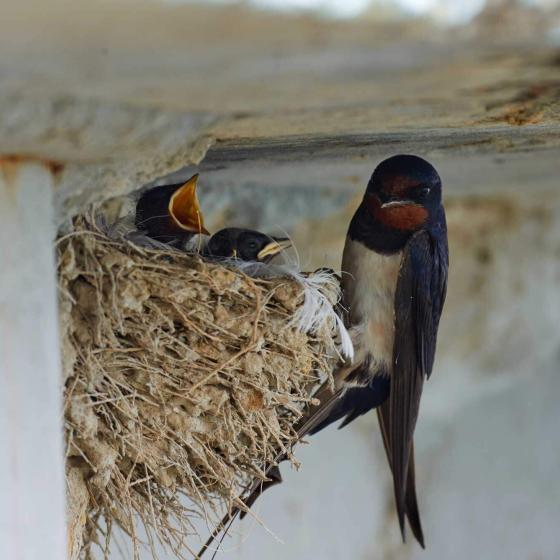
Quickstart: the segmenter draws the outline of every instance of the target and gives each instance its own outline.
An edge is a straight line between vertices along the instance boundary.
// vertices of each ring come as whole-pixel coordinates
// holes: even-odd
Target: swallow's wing
[[[430,375],[434,362],[438,324],[446,293],[448,261],[447,242],[444,216],[438,229],[419,232],[412,237],[405,247],[397,284],[395,300],[395,337],[393,353],[393,369],[388,417],[383,420],[386,437],[393,474],[395,496],[400,525],[404,530],[404,516],[406,512],[407,484],[412,447],[412,439],[417,417],[424,378]]]
[[[320,431],[332,423],[344,418],[343,422],[339,425],[339,430],[360,416],[377,407],[388,399],[390,388],[390,379],[386,376],[374,376],[365,387],[352,387],[346,390],[338,400],[329,412],[328,416],[315,426],[308,433],[312,435]]]

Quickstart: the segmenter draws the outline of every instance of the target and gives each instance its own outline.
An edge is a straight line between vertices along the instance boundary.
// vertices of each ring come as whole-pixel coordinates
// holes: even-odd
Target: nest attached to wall
[[[257,477],[264,478],[263,466],[283,450],[289,455],[295,436],[293,427],[317,382],[329,376],[338,358],[333,340],[340,326],[332,309],[339,297],[338,280],[326,272],[297,277],[254,278],[239,270],[177,252],[148,250],[112,240],[82,218],[75,225],[75,231],[58,241],[59,275],[63,345],[69,522],[69,558],[88,558],[95,542],[107,556],[113,527],[118,526],[130,536],[135,559],[144,543],[155,553],[156,541],[180,558],[195,554],[186,541],[202,518],[211,529],[225,504],[231,506],[243,485]],[[327,306],[320,314],[308,307]]]

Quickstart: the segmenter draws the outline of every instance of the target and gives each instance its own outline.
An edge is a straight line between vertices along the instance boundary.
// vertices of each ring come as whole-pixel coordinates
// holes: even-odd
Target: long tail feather
[[[406,488],[404,498],[401,502],[396,501],[397,513],[400,521],[402,518],[401,530],[403,541],[405,540],[404,523],[404,517],[406,516],[409,522],[412,532],[423,549],[425,545],[415,487],[415,475],[414,448],[412,443],[410,450],[406,480]],[[378,418],[388,462],[393,474],[392,461],[392,453],[389,428],[390,416],[390,402],[387,401],[377,409]]]
[[[267,476],[268,480],[262,482],[258,492],[253,492],[248,498],[244,500],[245,506],[250,509],[254,503],[261,494],[267,489],[278,484],[282,483],[282,478],[281,473],[277,465],[273,465],[267,472]],[[246,515],[248,511],[240,511],[240,519],[243,519]]]
[[[413,534],[422,548],[425,548],[424,536],[421,523],[419,510],[416,493],[415,478],[414,449],[413,445],[411,447],[407,479],[407,483],[405,499],[405,503],[406,515]]]
[[[221,541],[230,528],[232,523],[239,514],[245,515],[245,510],[249,508],[266,489],[280,482],[279,471],[276,476],[277,463],[285,459],[285,453],[280,453],[265,471],[266,476],[272,480],[268,481],[257,480],[247,489],[245,498],[240,498],[245,507],[234,506],[220,521],[198,553],[196,558],[200,559],[210,547],[215,540],[224,532]],[[339,389],[333,393],[330,387],[325,383],[317,392],[315,396],[321,403],[311,407],[307,414],[300,420],[296,427],[297,436],[296,442],[308,434],[327,417],[343,390]]]

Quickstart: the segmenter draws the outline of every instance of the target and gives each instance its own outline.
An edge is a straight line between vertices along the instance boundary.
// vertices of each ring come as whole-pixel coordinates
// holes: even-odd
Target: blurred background
[[[250,520],[236,525],[219,559],[367,560],[462,559],[554,560],[560,557],[560,375],[560,2],[553,0],[267,0],[196,2],[177,0],[67,0],[3,2],[0,24],[0,151],[38,155],[64,163],[56,191],[57,224],[63,232],[70,218],[91,204],[200,171],[200,204],[212,231],[227,224],[293,235],[302,268],[339,267],[347,224],[377,163],[394,153],[415,153],[429,159],[442,175],[450,234],[450,281],[434,374],[425,388],[416,435],[418,489],[427,545],[424,552],[413,542],[401,544],[389,476],[374,413],[343,430],[328,429],[297,448],[300,472],[284,467],[285,484],[266,493],[255,509],[276,538]]]

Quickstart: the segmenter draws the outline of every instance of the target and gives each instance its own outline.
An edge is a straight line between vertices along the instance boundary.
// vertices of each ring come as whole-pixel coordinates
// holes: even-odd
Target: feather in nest
[[[299,283],[303,288],[304,300],[302,306],[298,308],[292,320],[297,329],[305,333],[310,333],[325,326],[334,325],[336,329],[335,347],[341,357],[351,362],[354,356],[354,350],[351,337],[336,309],[341,299],[341,289],[340,282],[335,272],[329,269],[319,269],[311,273],[305,273],[299,270],[297,263],[274,263],[248,262],[237,259],[224,259],[220,261],[223,265],[237,269],[252,278],[269,278],[288,277]],[[125,216],[109,226],[103,216],[97,215],[96,223],[100,230],[106,232],[107,236],[114,240],[129,242],[144,248],[169,251],[178,250],[151,238],[135,228],[133,216]],[[192,237],[182,248],[187,253],[200,254],[208,241],[209,237],[201,234]]]
[[[342,357],[352,361],[354,354],[353,344],[349,334],[342,320],[335,310],[335,306],[339,303],[341,295],[340,283],[334,271],[327,269],[320,269],[311,273],[300,272],[294,264],[282,264],[251,262],[231,259],[223,262],[228,266],[235,267],[247,275],[254,278],[266,278],[289,277],[303,286],[304,302],[298,309],[292,319],[292,323],[301,331],[305,333],[313,332],[325,325],[336,325],[337,335],[337,349]]]

